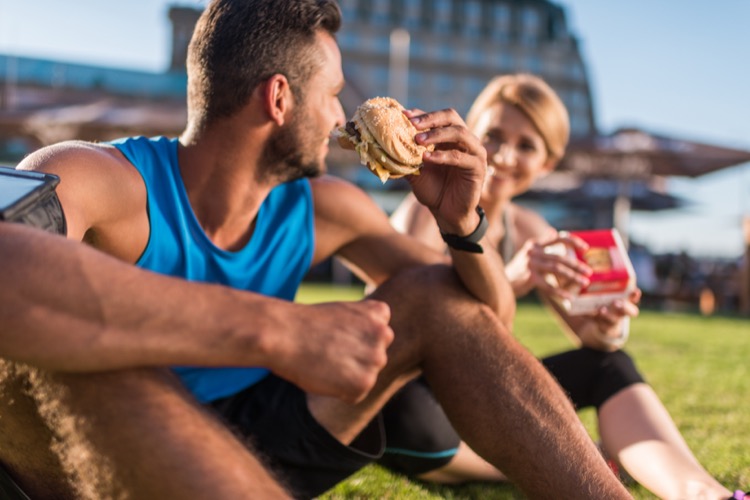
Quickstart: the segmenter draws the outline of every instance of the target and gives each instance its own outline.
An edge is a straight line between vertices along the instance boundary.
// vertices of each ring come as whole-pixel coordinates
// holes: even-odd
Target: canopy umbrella
[[[612,206],[620,192],[616,182],[606,179],[594,179],[581,179],[573,186],[560,189],[546,189],[544,185],[537,185],[532,189],[517,197],[521,200],[536,201],[556,201],[571,207],[582,208],[605,204]],[[659,211],[685,207],[690,204],[686,199],[668,194],[652,187],[643,181],[633,182],[631,193],[631,204],[633,210],[651,211]]]
[[[174,100],[165,100],[157,102],[143,101],[135,99],[120,99],[108,98],[81,103],[69,104],[38,109],[17,110],[0,113],[0,132],[10,133],[32,137],[41,146],[72,139],[91,140],[108,140],[129,135],[178,135],[184,127],[187,117],[185,104]]]
[[[554,219],[561,216],[553,225],[568,229],[580,229],[610,227],[614,219],[618,218],[618,223],[623,225],[625,221],[622,214],[618,214],[617,210],[622,210],[621,202],[623,192],[620,181],[606,178],[583,178],[567,172],[555,172],[538,180],[530,190],[518,197],[519,201],[550,203],[561,205],[567,209],[561,213],[555,209],[546,215]],[[629,204],[628,211],[635,210],[652,212],[680,208],[690,205],[688,200],[665,193],[659,182],[640,180],[627,181],[629,190],[627,200]],[[624,231],[621,226],[617,230]]]
[[[557,169],[562,172],[569,172],[587,179],[610,179],[618,181],[618,193],[614,201],[614,226],[619,230],[627,244],[627,223],[632,205],[636,181],[648,181],[663,177],[679,176],[693,178],[750,161],[750,151],[726,147],[654,134],[637,128],[622,128],[608,135],[592,135],[572,140],[565,156]]]
[[[629,180],[638,179],[647,179],[653,176],[683,176],[692,178],[750,161],[750,151],[725,147],[659,135],[635,128],[622,128],[609,135],[593,135],[572,140],[559,167],[559,171],[570,171],[586,177],[600,177]]]

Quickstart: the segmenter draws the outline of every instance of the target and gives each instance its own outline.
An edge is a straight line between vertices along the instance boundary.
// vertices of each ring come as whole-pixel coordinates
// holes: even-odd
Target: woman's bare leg
[[[615,458],[634,479],[659,497],[667,499],[727,499],[732,494],[711,476],[696,459],[665,408],[652,388],[645,384],[635,384],[619,392],[605,402],[599,410],[599,428],[602,445],[609,456]]]
[[[420,480],[445,484],[458,484],[469,481],[483,481],[494,482],[507,481],[507,479],[500,471],[477,454],[462,441],[459,446],[456,454],[449,463],[444,466],[417,476]]]

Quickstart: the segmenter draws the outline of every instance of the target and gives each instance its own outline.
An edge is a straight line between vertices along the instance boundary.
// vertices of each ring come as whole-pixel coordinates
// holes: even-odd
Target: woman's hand
[[[610,305],[599,308],[596,312],[583,316],[580,326],[576,329],[576,333],[584,346],[595,349],[607,351],[613,351],[622,347],[628,339],[629,333],[629,318],[638,316],[639,312],[638,304],[641,297],[641,290],[636,288],[627,299],[620,299],[613,301]]]
[[[554,299],[570,299],[574,291],[588,285],[592,271],[590,267],[576,258],[567,248],[585,250],[589,246],[580,238],[564,233],[556,233],[553,237],[545,240],[528,240],[506,265],[506,274],[513,287],[516,297],[523,296],[535,288],[542,294]]]

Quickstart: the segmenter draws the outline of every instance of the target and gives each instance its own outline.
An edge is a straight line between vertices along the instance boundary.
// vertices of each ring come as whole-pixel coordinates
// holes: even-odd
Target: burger
[[[384,183],[390,178],[396,179],[408,175],[418,175],[422,164],[422,156],[425,151],[433,151],[434,145],[427,147],[415,143],[415,136],[419,132],[404,114],[402,105],[391,97],[377,97],[368,100],[359,106],[351,120],[346,123],[345,127],[340,127],[337,132],[337,140],[343,148],[357,151],[362,164],[367,166]]]

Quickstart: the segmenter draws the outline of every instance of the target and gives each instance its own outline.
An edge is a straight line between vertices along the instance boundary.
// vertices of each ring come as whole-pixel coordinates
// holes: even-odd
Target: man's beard
[[[273,179],[279,182],[287,182],[307,177],[311,178],[321,175],[323,168],[319,161],[311,157],[306,157],[305,152],[314,149],[302,132],[300,124],[306,121],[303,117],[296,117],[287,127],[283,127],[268,139],[261,156],[261,175],[264,180]]]

